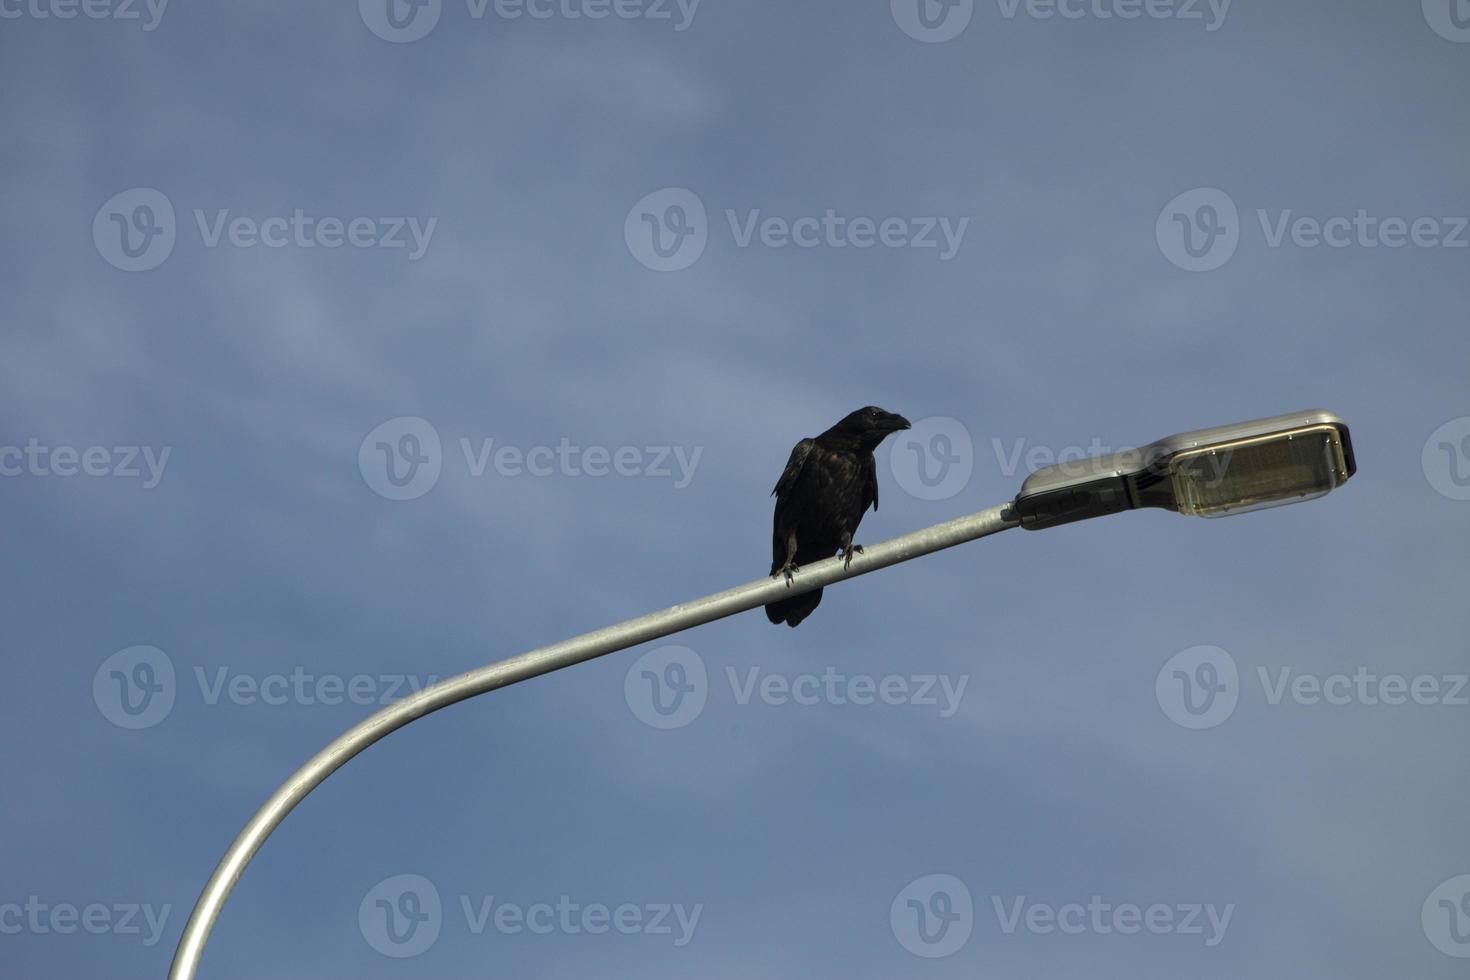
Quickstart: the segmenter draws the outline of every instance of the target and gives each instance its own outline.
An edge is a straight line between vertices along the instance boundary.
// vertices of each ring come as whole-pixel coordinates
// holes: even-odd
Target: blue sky
[[[333,777],[288,820],[246,873],[207,950],[202,977],[1072,977],[1451,978],[1470,954],[1470,790],[1455,754],[1470,733],[1464,558],[1470,508],[1470,194],[1470,5],[1461,0],[1268,4],[1103,0],[769,4],[471,0],[296,4],[0,0],[1,222],[0,488],[8,569],[0,595],[9,678],[0,695],[0,973],[12,978],[161,977],[197,891],[244,820],[295,767],[383,700],[422,683],[757,577],[768,567],[770,490],[793,443],[870,402],[907,415],[916,429],[880,449],[881,508],[861,528],[870,542],[996,504],[1058,454],[1129,448],[1173,432],[1321,406],[1351,423],[1361,472],[1326,500],[1214,522],[1141,512],[1035,534],[1014,531],[837,587],[798,631],[748,614],[459,705],[390,737]],[[677,662],[692,701],[649,700]]]

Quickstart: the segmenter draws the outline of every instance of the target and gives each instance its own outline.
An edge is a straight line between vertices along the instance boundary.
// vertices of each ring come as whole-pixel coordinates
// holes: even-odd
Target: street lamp
[[[230,894],[252,857],[295,806],[336,770],[379,739],[424,716],[460,701],[620,650],[1015,527],[1040,529],[1140,507],[1160,507],[1188,514],[1218,516],[1324,496],[1354,474],[1355,466],[1347,425],[1329,412],[1310,412],[1173,436],[1135,451],[1049,467],[1032,474],[1012,502],[871,545],[848,565],[839,556],[804,566],[790,586],[781,576],[769,577],[525,653],[445,680],[384,708],[345,732],[298,769],[250,819],[221,859],[197,901],[176,949],[168,980],[195,980],[206,942]]]
[[[1322,497],[1351,477],[1356,469],[1348,428],[1339,417],[1324,411],[1310,411],[1175,435],[1134,450],[1050,466],[1029,476],[1014,504],[1022,527],[1037,530],[1135,508],[1156,507],[1201,517],[1220,517]]]

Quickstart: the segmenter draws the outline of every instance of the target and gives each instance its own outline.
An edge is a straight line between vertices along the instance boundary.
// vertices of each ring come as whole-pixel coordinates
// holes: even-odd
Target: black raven
[[[868,507],[878,507],[878,485],[873,452],[888,434],[911,427],[904,417],[871,406],[853,412],[818,437],[804,439],[796,445],[772,494],[775,498],[772,575],[784,574],[789,585],[798,567],[842,553],[847,564],[862,548],[851,541]],[[764,606],[769,622],[795,627],[820,604],[823,590],[819,589]]]

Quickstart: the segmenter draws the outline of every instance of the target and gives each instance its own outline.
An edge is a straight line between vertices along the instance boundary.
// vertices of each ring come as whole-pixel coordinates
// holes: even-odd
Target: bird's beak
[[[894,414],[889,418],[889,423],[893,431],[907,430],[912,428],[911,423],[903,416]]]

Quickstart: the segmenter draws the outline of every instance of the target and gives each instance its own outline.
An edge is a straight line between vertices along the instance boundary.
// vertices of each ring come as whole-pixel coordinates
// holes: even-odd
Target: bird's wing
[[[816,447],[816,440],[808,438],[799,442],[794,448],[783,472],[772,492],[772,496],[780,497],[791,489],[795,484],[806,462],[811,456]]]
[[[878,508],[878,482],[876,474],[876,464],[873,456],[868,453],[863,461],[863,505],[859,513],[864,513],[870,504],[875,512]]]

